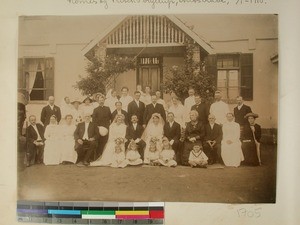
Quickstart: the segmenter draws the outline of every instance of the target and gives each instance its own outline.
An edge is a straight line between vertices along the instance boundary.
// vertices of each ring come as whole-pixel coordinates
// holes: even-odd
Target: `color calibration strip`
[[[17,218],[19,222],[45,223],[62,224],[140,224],[164,224],[164,202],[42,202],[18,201],[17,206]]]

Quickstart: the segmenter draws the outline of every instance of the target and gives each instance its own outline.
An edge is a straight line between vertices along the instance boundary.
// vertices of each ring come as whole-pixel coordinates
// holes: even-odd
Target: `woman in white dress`
[[[157,149],[160,153],[161,149],[161,147],[163,135],[163,131],[164,121],[159,113],[154,113],[148,123],[142,136],[142,139],[145,141],[146,145],[145,151],[144,154],[144,158],[147,158],[149,153],[150,144],[150,140],[152,142],[155,142],[157,145]]]
[[[221,156],[225,165],[228,166],[236,167],[240,166],[241,161],[245,160],[244,159],[243,153],[241,148],[240,133],[240,128],[239,124],[233,121],[234,117],[232,113],[227,113],[226,117],[228,121],[224,123],[222,128],[223,134],[223,139],[221,143]]]
[[[117,92],[115,90],[111,89],[107,92],[106,98],[104,104],[105,106],[109,107],[111,112],[115,112],[114,111],[116,108],[115,103],[119,101],[117,97]]]
[[[47,165],[58,165],[60,162],[60,151],[58,139],[59,139],[59,127],[57,123],[57,119],[55,115],[52,115],[50,118],[50,124],[47,126],[46,127],[44,135],[45,139],[44,158],[44,164]]]
[[[108,141],[104,149],[102,156],[98,159],[90,164],[90,166],[110,166],[112,162],[114,151],[115,151],[116,141],[123,139],[124,141],[120,144],[125,146],[124,143],[125,143],[126,127],[124,120],[125,118],[123,114],[119,114],[121,115],[116,115],[116,116],[112,124],[110,125],[109,130],[109,136]]]
[[[185,108],[182,104],[178,99],[177,97],[173,97],[172,100],[172,105],[169,107],[168,112],[172,112],[174,115],[174,120],[178,123],[180,124],[181,128],[185,128],[186,127],[185,122],[185,115],[186,113]]]
[[[145,89],[145,93],[142,94],[140,98],[140,102],[141,101],[146,105],[150,104],[152,102],[151,99],[151,90],[150,86],[146,86]]]
[[[92,115],[94,110],[94,105],[92,103],[93,100],[89,97],[87,97],[83,100],[83,104],[81,104],[79,108],[81,109],[79,110],[82,110],[83,115],[90,114],[88,115]]]
[[[76,129],[76,126],[72,123],[73,117],[72,115],[66,115],[65,120],[66,120],[66,124],[62,125],[60,125],[60,135],[61,139],[60,141],[61,159],[61,163],[65,164],[72,163],[76,163],[77,159],[77,153],[75,150],[75,144],[74,133]]]
[[[60,105],[61,113],[61,117],[64,118],[66,117],[64,116],[71,114],[73,109],[73,105],[71,103],[70,98],[66,96],[66,97],[63,98]],[[66,123],[65,122],[65,121],[63,118],[60,122],[60,124]]]
[[[70,103],[74,106],[73,107],[71,114],[73,117],[73,122],[76,126],[79,123],[83,122],[83,112],[79,107],[81,103],[79,100],[76,99]]]

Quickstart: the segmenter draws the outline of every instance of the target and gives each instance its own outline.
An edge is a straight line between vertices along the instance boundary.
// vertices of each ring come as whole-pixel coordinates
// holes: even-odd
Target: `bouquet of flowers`
[[[124,143],[125,141],[125,139],[121,137],[119,137],[115,139],[115,144],[120,145]]]

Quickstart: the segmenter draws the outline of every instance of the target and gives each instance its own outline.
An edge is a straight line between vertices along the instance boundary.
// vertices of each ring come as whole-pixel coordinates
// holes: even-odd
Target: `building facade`
[[[26,93],[30,99],[27,108],[27,114],[35,114],[39,117],[41,109],[46,103],[47,98],[51,95],[55,95],[57,106],[66,95],[71,98],[82,97],[79,91],[73,88],[78,78],[86,76],[85,68],[89,60],[96,55],[102,57],[111,54],[134,57],[137,61],[136,68],[111,79],[110,86],[119,91],[124,86],[128,86],[132,95],[138,84],[144,86],[149,85],[154,90],[161,90],[161,85],[170,68],[174,66],[183,66],[187,40],[195,42],[194,61],[204,62],[205,68],[214,79],[216,87],[223,92],[223,99],[230,104],[231,110],[235,105],[235,97],[241,95],[245,100],[245,104],[250,105],[253,111],[260,115],[259,122],[264,128],[277,128],[278,86],[278,28],[276,15],[141,15],[137,16],[98,16],[58,17],[20,17],[19,32],[19,61],[18,90]],[[165,100],[170,96],[164,95]]]

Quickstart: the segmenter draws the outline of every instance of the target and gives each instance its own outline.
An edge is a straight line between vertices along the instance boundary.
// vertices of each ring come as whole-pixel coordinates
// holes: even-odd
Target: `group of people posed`
[[[48,165],[68,164],[73,163],[79,166],[107,166],[121,168],[145,164],[153,166],[162,166],[173,167],[180,165],[205,168],[209,165],[218,163],[226,166],[237,167],[243,164],[253,166],[261,165],[260,150],[261,127],[256,122],[257,114],[253,113],[250,107],[244,104],[241,95],[236,98],[237,105],[231,113],[228,106],[223,100],[220,90],[215,92],[215,102],[210,105],[202,101],[201,96],[197,94],[193,88],[188,90],[189,97],[185,99],[183,105],[173,92],[171,101],[167,103],[161,98],[161,91],[151,92],[150,87],[146,87],[144,93],[139,85],[132,98],[129,94],[129,90],[126,86],[121,89],[121,96],[117,96],[116,90],[109,90],[106,96],[101,93],[86,97],[82,102],[75,98],[72,102],[69,97],[65,97],[59,108],[55,103],[54,96],[49,96],[48,105],[42,109],[40,121],[44,124],[37,123],[35,114],[28,117],[30,125],[26,128],[26,165],[29,166],[39,162]]]

